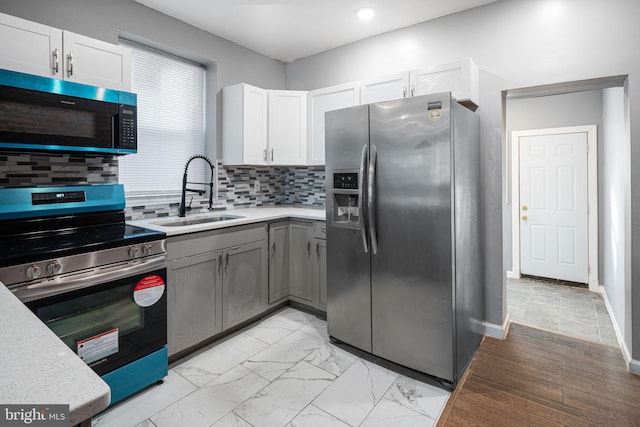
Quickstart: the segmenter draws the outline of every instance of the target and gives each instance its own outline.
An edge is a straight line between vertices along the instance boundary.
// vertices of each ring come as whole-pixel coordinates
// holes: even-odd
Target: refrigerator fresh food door
[[[364,199],[366,187],[365,174],[368,161],[369,127],[368,105],[344,109],[325,113],[325,131],[327,215],[327,322],[329,335],[360,349],[371,352],[371,307],[369,247],[366,227]]]
[[[372,258],[372,350],[373,354],[414,369],[453,382],[454,363],[452,285],[452,211],[450,94],[446,93],[405,99],[370,105],[370,141],[371,161],[369,173]]]

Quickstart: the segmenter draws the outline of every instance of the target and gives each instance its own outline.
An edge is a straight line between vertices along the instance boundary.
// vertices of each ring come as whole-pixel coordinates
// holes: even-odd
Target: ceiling
[[[305,57],[375,35],[490,3],[497,0],[212,0],[134,0],[137,2],[274,59],[286,62]],[[365,22],[357,18],[356,11],[364,7],[373,8],[377,15]]]

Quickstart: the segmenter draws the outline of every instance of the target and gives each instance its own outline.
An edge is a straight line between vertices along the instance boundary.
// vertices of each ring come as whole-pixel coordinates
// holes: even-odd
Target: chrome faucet
[[[212,211],[213,193],[214,166],[210,159],[203,155],[192,155],[187,162],[185,166],[183,178],[181,197],[181,202],[179,208],[179,217],[186,217],[186,211],[191,209],[191,203],[187,208],[186,203],[186,191],[194,192],[200,195],[205,194],[204,190],[193,189],[187,188],[187,184],[208,185],[205,183],[187,182],[187,175],[189,164],[196,159],[202,159],[209,164],[211,171],[211,176],[209,184],[209,205],[208,209]]]

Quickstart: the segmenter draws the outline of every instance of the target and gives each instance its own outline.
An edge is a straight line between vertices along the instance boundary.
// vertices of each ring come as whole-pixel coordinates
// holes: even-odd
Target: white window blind
[[[129,45],[132,49],[132,92],[137,93],[138,123],[138,153],[119,157],[119,182],[123,184],[128,195],[157,194],[168,194],[180,192],[182,179],[185,164],[191,155],[205,153],[204,137],[205,73],[204,67],[169,55],[135,46]],[[204,169],[194,164],[189,170],[189,182],[205,182]],[[207,175],[206,182],[210,181]]]

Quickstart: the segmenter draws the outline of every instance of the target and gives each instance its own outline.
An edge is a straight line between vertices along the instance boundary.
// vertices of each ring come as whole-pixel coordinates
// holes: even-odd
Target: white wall
[[[635,41],[640,40],[640,25],[636,24],[640,13],[640,2],[631,0],[502,0],[495,3],[371,38],[290,63],[285,65],[287,87],[293,89],[312,89],[470,57],[484,70],[512,82],[512,88],[533,86],[619,75],[629,75],[628,98],[631,105],[640,106],[640,85],[635,82],[640,76],[640,49],[629,48]],[[632,297],[636,315],[632,319],[633,333],[627,343],[635,360],[640,360],[640,243],[632,246],[631,263]],[[640,183],[640,108],[630,108],[630,136],[631,182]],[[633,241],[640,242],[640,186],[631,187],[631,231]],[[487,283],[489,300],[502,298],[503,286],[497,283]],[[487,316],[492,322],[504,317],[504,307],[494,306]],[[487,235],[488,244],[501,245],[501,236]],[[505,183],[491,181],[489,176],[484,187],[499,188]],[[502,260],[492,260],[487,269],[502,268]]]
[[[626,266],[629,262],[629,253],[627,249],[629,236],[630,211],[629,206],[629,177],[628,146],[626,142],[626,135],[624,103],[624,88],[615,88],[603,89],[603,123],[601,148],[599,152],[600,170],[600,205],[603,253],[601,265],[601,284],[605,289],[617,326],[627,343],[630,339],[630,320],[627,308],[631,303],[630,284]]]

